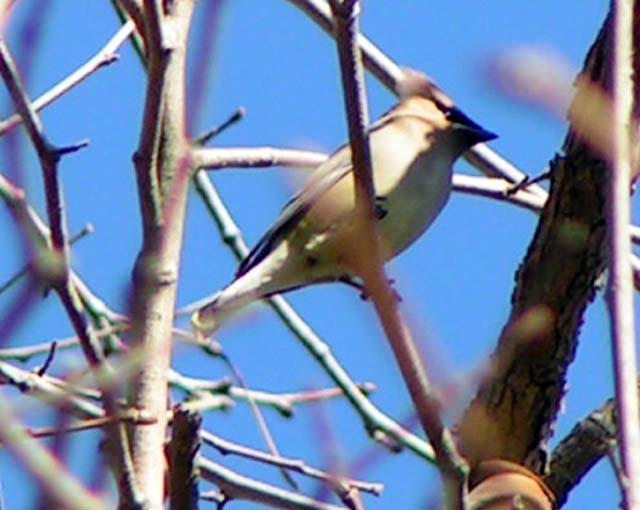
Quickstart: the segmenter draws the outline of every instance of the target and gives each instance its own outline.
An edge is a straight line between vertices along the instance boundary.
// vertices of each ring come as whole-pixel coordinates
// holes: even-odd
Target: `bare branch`
[[[33,101],[32,106],[35,111],[39,111],[44,108],[79,84],[98,70],[116,61],[118,57],[116,53],[117,49],[124,43],[131,34],[133,30],[133,24],[127,21],[107,43],[103,48],[84,64],[71,74],[48,91]],[[3,121],[0,121],[0,136],[22,122],[22,117],[16,114]]]
[[[507,181],[501,178],[495,178],[475,176],[454,173],[452,182],[454,191],[462,192],[467,194],[489,198],[519,206],[535,213],[539,213],[543,207],[545,202],[545,198],[537,194],[531,193],[525,190],[520,190],[515,193],[511,192],[513,185]]]
[[[0,175],[0,195],[11,210],[16,220],[28,233],[39,246],[49,247],[51,234],[49,229],[44,222],[33,209],[27,203],[24,196],[24,191],[16,187],[2,175]],[[70,279],[73,285],[74,291],[80,298],[83,305],[94,318],[106,318],[112,322],[123,321],[125,317],[108,308],[104,302],[93,293],[77,274],[70,270]]]
[[[83,420],[79,422],[70,424],[63,427],[57,426],[53,427],[33,428],[27,429],[28,435],[33,438],[44,438],[57,436],[61,434],[68,434],[103,428],[116,420],[123,422],[128,422],[136,424],[145,425],[153,423],[153,421],[139,416],[136,411],[128,413],[124,412],[116,417],[107,416]]]
[[[248,402],[257,424],[260,432],[269,450],[274,457],[278,458],[281,456],[277,445],[262,411],[256,400],[252,398],[252,395],[242,374],[239,370],[226,354],[222,354],[221,357],[233,375],[240,387],[245,390]],[[294,490],[299,489],[295,481],[288,471],[281,469],[280,471],[285,481]]]
[[[597,462],[603,458],[611,447],[611,442],[616,440],[617,432],[617,419],[614,399],[610,399],[604,405],[576,424],[567,436],[560,442],[551,455],[549,472],[544,479],[548,485],[555,493],[559,508],[564,505],[571,491]]]
[[[5,384],[9,384],[18,388],[21,392],[32,395],[48,405],[67,408],[73,415],[83,419],[100,417],[104,417],[104,411],[86,398],[80,397],[71,392],[69,392],[67,388],[53,383],[53,379],[41,377],[29,371],[23,370],[5,362],[0,362],[0,380]]]
[[[198,462],[202,477],[220,488],[226,501],[251,501],[279,509],[288,510],[347,510],[346,508],[322,502],[297,493],[284,490],[251,478],[246,477],[207,459],[201,457]]]
[[[196,0],[165,2],[158,0],[144,0],[146,57],[148,62],[147,90],[138,149],[134,157],[142,217],[143,241],[134,272],[134,283],[131,312],[131,333],[136,345],[140,347],[141,360],[131,392],[132,405],[156,417],[158,421],[153,426],[133,427],[132,450],[136,470],[149,510],[163,509],[165,471],[163,449],[166,434],[168,393],[167,374],[170,366],[174,311],[189,179],[192,167],[186,133],[186,61],[188,36]]]
[[[434,450],[436,459],[445,487],[446,509],[466,510],[468,468],[465,461],[458,453],[451,434],[442,421],[440,414],[440,403],[430,384],[422,359],[408,326],[400,314],[395,294],[385,273],[375,221],[376,216],[375,193],[368,133],[368,117],[360,52],[357,40],[359,30],[357,14],[360,3],[335,0],[331,3],[335,18],[335,28],[349,128],[355,187],[356,211],[359,215],[360,228],[355,230],[359,236],[354,243],[353,256],[365,284],[365,288],[373,303],[412,399],[415,410]]]
[[[640,412],[638,405],[637,371],[634,314],[634,292],[631,263],[629,257],[631,250],[628,228],[631,223],[630,186],[632,175],[632,149],[631,145],[633,120],[633,81],[635,74],[633,66],[633,23],[634,1],[614,1],[613,12],[614,25],[613,82],[613,160],[610,166],[608,193],[609,251],[609,280],[607,292],[614,357],[615,388],[618,412],[620,456],[626,482],[623,488],[623,505],[626,510],[640,510]]]
[[[226,395],[237,401],[253,401],[260,405],[271,407],[287,419],[295,415],[295,406],[303,404],[315,403],[343,397],[345,393],[339,388],[330,388],[290,393],[277,394],[269,392],[253,390],[233,385],[230,379],[217,380],[213,381],[188,377],[171,370],[169,376],[169,384],[193,397],[207,393],[213,395]],[[357,383],[358,388],[367,396],[376,390],[374,383]]]
[[[143,0],[112,0],[112,3],[119,13],[123,11],[130,20],[134,22],[138,36],[142,39],[145,37],[145,20],[142,3]],[[142,45],[137,45],[138,51],[143,50]],[[121,19],[125,16],[122,14]]]
[[[475,460],[501,458],[524,464],[539,474],[545,470],[545,452],[566,388],[567,371],[574,358],[585,310],[595,295],[597,282],[606,266],[606,215],[607,163],[582,127],[571,124],[560,153],[550,162],[551,182],[549,199],[542,210],[537,229],[517,274],[510,315],[492,357],[493,369],[481,385],[479,391],[457,426],[463,452],[467,458]],[[594,118],[602,126],[610,126],[611,117],[593,115],[592,90],[599,89],[606,95],[611,87],[611,65],[612,19],[609,15],[587,56],[577,86],[569,118]],[[634,38],[640,33],[637,3],[634,12]],[[640,88],[634,85],[634,110],[637,111]],[[638,69],[640,59],[636,51],[633,68]]]
[[[274,148],[276,147],[252,147],[250,148],[195,148],[193,154],[195,165],[199,168],[213,170],[228,168],[252,168],[282,166],[287,167],[314,168],[326,160],[327,156],[322,153],[308,151]]]
[[[334,484],[346,485],[357,489],[364,492],[368,492],[377,496],[381,494],[383,489],[383,484],[364,482],[350,479],[346,479],[335,474],[322,471],[318,469],[307,466],[302,460],[285,458],[281,456],[276,456],[228,441],[206,431],[202,431],[201,435],[204,442],[216,449],[223,455],[227,455],[231,454],[236,455],[296,472],[306,476]]]
[[[31,266],[27,263],[18,270],[6,280],[4,284],[0,285],[0,294],[6,291],[14,285],[24,277],[28,275]],[[87,224],[82,230],[69,238],[69,244],[71,245],[94,232],[94,228],[91,224]]]
[[[170,505],[171,510],[198,510],[199,488],[198,490],[199,476],[196,460],[200,453],[200,429],[202,425],[202,416],[198,413],[186,411],[179,406],[175,406],[173,414],[172,429],[172,435],[169,447],[170,471],[171,480]]]

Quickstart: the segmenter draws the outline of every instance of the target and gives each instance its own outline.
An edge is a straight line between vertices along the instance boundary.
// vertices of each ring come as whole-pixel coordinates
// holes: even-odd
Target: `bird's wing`
[[[236,277],[242,276],[269,255],[273,250],[295,227],[319,198],[338,182],[348,175],[352,168],[351,153],[347,146],[343,146],[315,171],[307,183],[284,207],[280,215],[274,224],[259,241],[239,266]]]
[[[284,207],[280,215],[273,226],[268,230],[238,267],[236,278],[241,276],[254,267],[273,251],[278,244],[290,233],[313,206],[319,198],[351,172],[352,166],[351,150],[349,145],[343,145],[331,155],[327,161],[318,167],[298,194],[293,197]],[[381,130],[390,123],[397,107],[393,107],[368,129],[370,136]]]

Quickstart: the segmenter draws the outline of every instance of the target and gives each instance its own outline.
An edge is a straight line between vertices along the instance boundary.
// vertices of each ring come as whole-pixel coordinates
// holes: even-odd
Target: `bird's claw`
[[[370,296],[367,292],[365,287],[363,284],[348,276],[344,276],[337,279],[342,283],[354,288],[360,292],[359,296],[362,301],[368,301]],[[392,291],[397,302],[400,303],[404,300],[402,297],[394,287],[395,279],[388,279],[388,284]]]

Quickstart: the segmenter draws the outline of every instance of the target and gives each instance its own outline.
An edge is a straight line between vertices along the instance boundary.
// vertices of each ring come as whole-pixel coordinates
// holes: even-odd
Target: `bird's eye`
[[[446,105],[439,101],[436,101],[436,105],[438,109],[442,112],[445,118],[453,124],[470,128],[477,129],[482,129],[477,123],[472,120],[458,108],[456,106],[452,106]]]
[[[454,106],[446,105],[439,101],[435,101],[437,107],[445,117],[448,120],[453,123],[462,124],[468,124],[469,122],[473,123],[461,110]]]
[[[472,120],[465,114],[461,110],[454,106],[450,107],[446,107],[443,111],[446,118],[452,123],[474,128],[479,128],[479,125]]]
[[[462,112],[462,111],[455,107],[448,107],[444,113],[446,118],[453,123],[461,124],[465,125],[474,124],[472,120]]]

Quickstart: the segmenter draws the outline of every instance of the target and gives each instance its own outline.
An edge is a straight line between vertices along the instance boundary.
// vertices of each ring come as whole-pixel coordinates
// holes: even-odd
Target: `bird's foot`
[[[360,282],[349,276],[343,276],[338,279],[338,281],[347,285],[359,291],[361,300],[368,301],[370,297],[363,283]],[[394,286],[395,280],[390,278],[388,281],[389,286],[390,286],[396,300],[399,303],[403,301],[402,297],[397,291]]]

